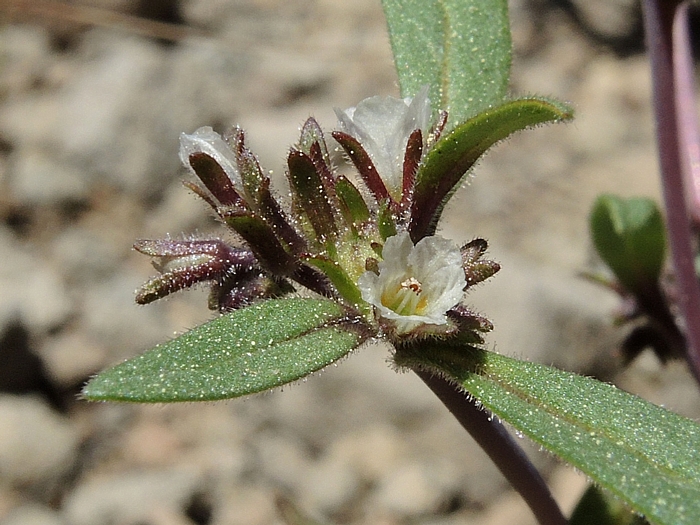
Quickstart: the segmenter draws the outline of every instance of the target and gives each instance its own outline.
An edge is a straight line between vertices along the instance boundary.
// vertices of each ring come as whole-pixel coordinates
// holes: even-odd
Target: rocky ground
[[[179,133],[210,124],[220,130],[236,122],[247,130],[250,143],[266,167],[281,175],[284,155],[306,117],[313,114],[327,129],[335,125],[332,106],[347,107],[370,95],[398,93],[379,1],[189,0],[99,0],[70,13],[93,13],[90,25],[45,1],[0,8],[0,227],[0,522],[9,525],[280,525],[275,500],[282,494],[322,521],[352,524],[532,524],[530,513],[476,446],[415,376],[391,371],[386,347],[367,346],[329,370],[284,390],[243,400],[198,405],[136,406],[84,403],[75,394],[89,375],[211,317],[204,294],[193,291],[145,308],[133,304],[133,290],[154,273],[147,259],[130,250],[134,239],[195,232],[223,234],[203,204],[183,188],[177,153]],[[502,272],[470,297],[472,304],[496,322],[488,343],[498,351],[598,376],[689,416],[700,418],[700,395],[680,363],[663,367],[647,353],[622,371],[615,349],[625,332],[609,326],[616,299],[576,276],[593,263],[585,215],[598,192],[659,196],[649,103],[649,67],[642,50],[636,6],[630,2],[557,2],[517,0],[512,3],[515,54],[513,92],[553,95],[573,103],[578,115],[575,123],[527,132],[494,149],[450,208],[443,234],[461,241],[481,235],[489,239],[492,257],[504,263]],[[585,486],[585,479],[524,443],[550,480],[564,507],[569,510]],[[155,29],[107,19],[104,10],[154,18],[191,28],[174,40],[153,38]]]

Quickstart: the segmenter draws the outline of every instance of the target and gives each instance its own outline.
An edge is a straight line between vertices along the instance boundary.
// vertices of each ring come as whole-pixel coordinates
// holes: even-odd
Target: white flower
[[[438,236],[425,237],[414,246],[408,233],[402,232],[395,236],[388,238],[383,248],[383,261],[379,263],[379,275],[369,271],[362,274],[358,280],[358,286],[364,300],[376,307],[376,313],[379,317],[392,321],[398,334],[407,333],[423,325],[443,325],[447,323],[446,312],[461,301],[466,281],[459,248],[450,241]]]
[[[224,141],[222,137],[208,126],[198,128],[193,134],[180,133],[180,147],[179,154],[182,164],[194,175],[196,175],[189,162],[190,155],[197,153],[204,153],[213,158],[218,163],[234,184],[240,188],[242,184],[235,155],[229,145]]]
[[[415,129],[421,129],[425,141],[432,116],[428,96],[428,86],[424,86],[413,98],[399,99],[392,97],[373,96],[362,101],[355,107],[345,110],[335,109],[341,129],[359,141],[371,158],[388,191],[396,201],[400,200],[403,177],[403,165],[408,138]]]

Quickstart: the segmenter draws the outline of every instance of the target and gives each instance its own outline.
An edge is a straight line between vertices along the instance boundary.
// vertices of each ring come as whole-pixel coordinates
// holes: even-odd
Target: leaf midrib
[[[635,449],[625,436],[621,436],[617,433],[609,431],[609,427],[595,427],[572,414],[563,412],[555,406],[527,393],[504,380],[500,380],[497,373],[493,374],[489,373],[485,370],[481,377],[490,381],[506,392],[513,394],[524,402],[541,410],[553,418],[568,424],[587,433],[591,433],[606,439],[612,446],[622,448],[630,454],[641,459],[656,470],[667,473],[672,477],[692,482],[696,480],[682,472],[673,469],[643,453],[643,451]]]

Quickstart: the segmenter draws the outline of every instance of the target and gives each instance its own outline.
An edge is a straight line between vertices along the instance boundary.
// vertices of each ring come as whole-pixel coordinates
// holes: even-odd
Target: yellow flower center
[[[420,281],[414,277],[409,277],[393,286],[386,287],[381,296],[381,303],[388,308],[400,315],[422,315],[428,303],[427,299],[422,293],[422,285]]]

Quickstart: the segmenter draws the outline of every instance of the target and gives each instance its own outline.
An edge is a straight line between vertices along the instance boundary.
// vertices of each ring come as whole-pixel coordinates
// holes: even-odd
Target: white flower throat
[[[396,285],[387,287],[383,292],[381,296],[381,301],[383,305],[400,315],[422,315],[428,303],[427,297],[422,292],[422,285],[419,280],[414,277],[410,277]]]

